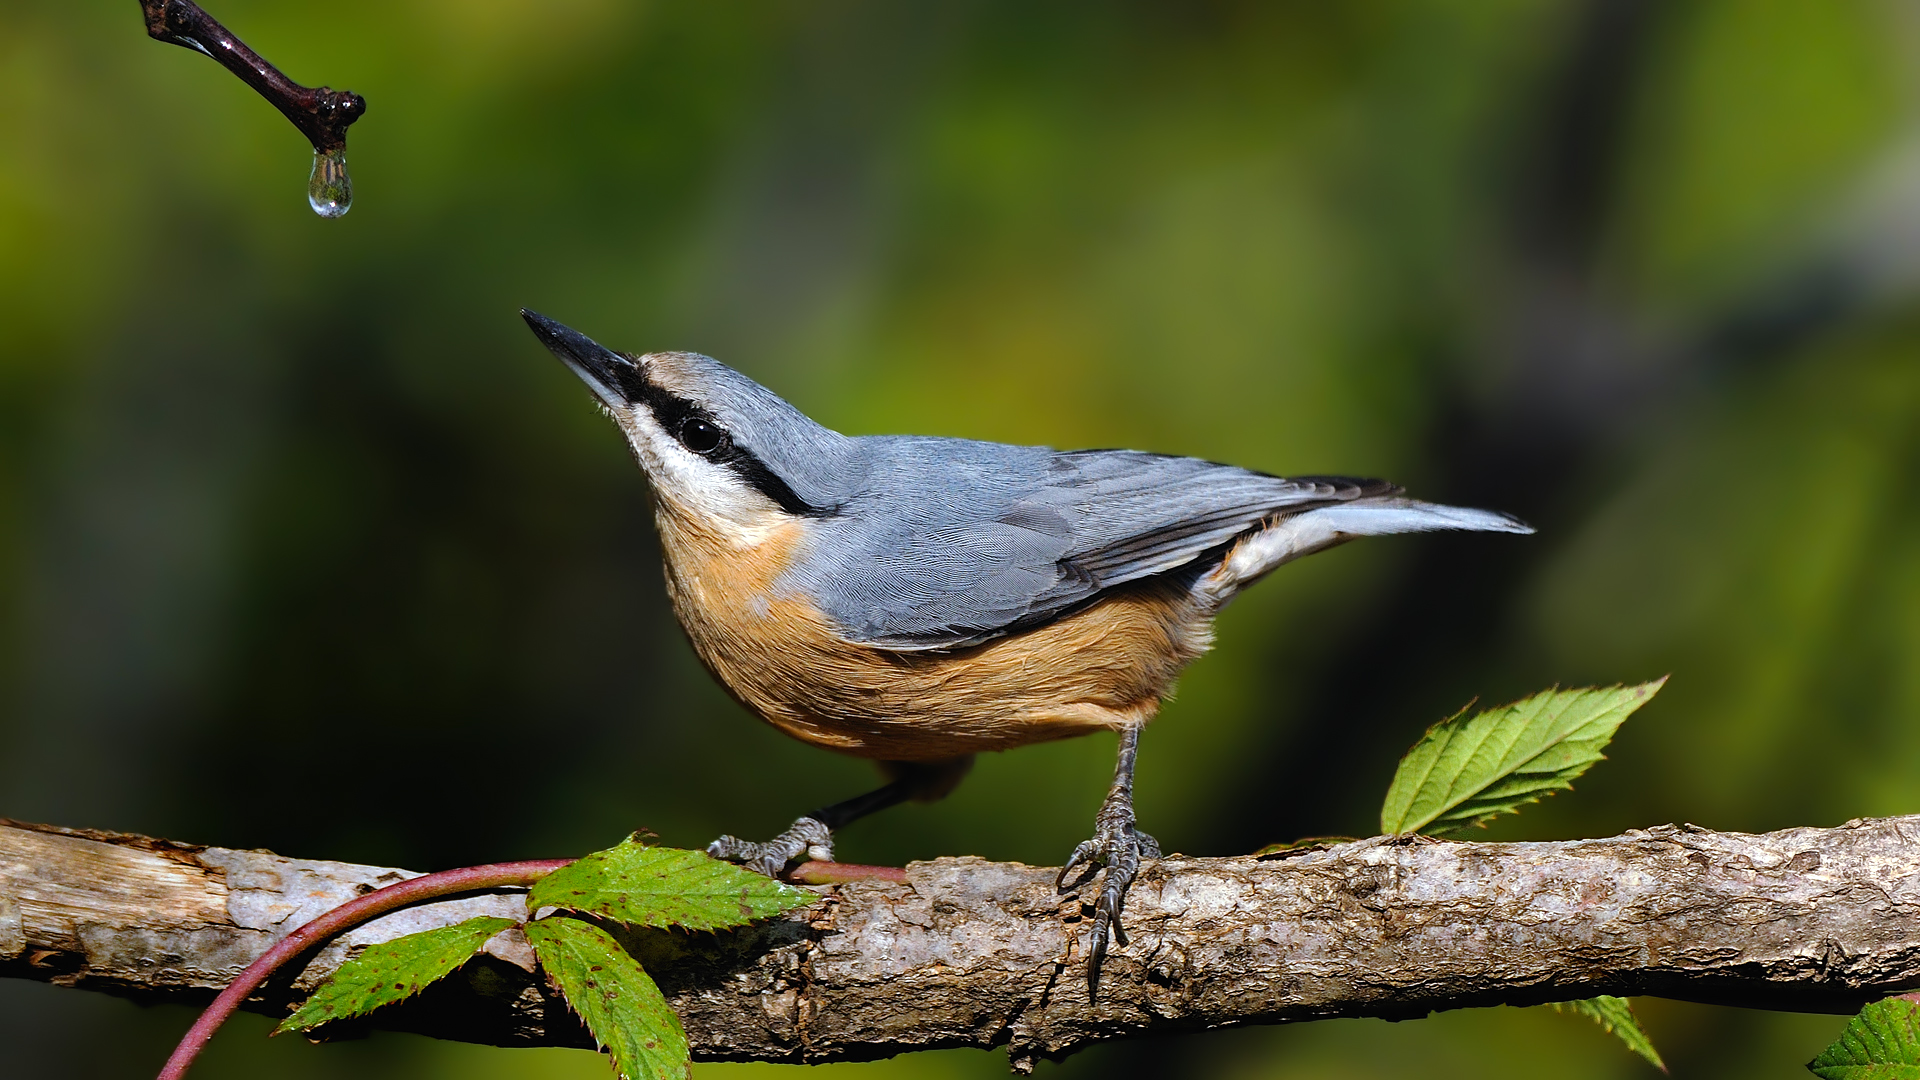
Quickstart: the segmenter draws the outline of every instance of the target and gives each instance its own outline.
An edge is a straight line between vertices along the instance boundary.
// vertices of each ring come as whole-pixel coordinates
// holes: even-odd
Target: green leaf
[[[600,916],[637,928],[674,926],[702,930],[737,926],[816,902],[819,896],[713,858],[703,852],[648,846],[631,839],[616,846],[587,856],[541,879],[529,894],[530,911],[551,907]]]
[[[476,917],[455,925],[412,934],[371,946],[340,966],[308,999],[273,1032],[307,1031],[330,1021],[367,1014],[385,1005],[400,1001],[459,968],[496,934],[516,924],[514,920],[497,917]]]
[[[1664,679],[1635,686],[1546,692],[1466,718],[1466,709],[1432,727],[1402,759],[1381,811],[1381,831],[1387,835],[1424,831],[1437,836],[1462,831],[1556,791],[1572,788],[1571,781],[1604,757],[1601,751],[1625,719],[1663,687]]]
[[[1809,1070],[1824,1080],[1920,1080],[1920,1004],[1905,998],[1895,998],[1869,1004],[1847,1024],[1840,1037],[1807,1065]]]
[[[691,1076],[690,1052],[682,1025],[653,980],[610,934],[601,928],[574,918],[552,917],[528,923],[525,931],[549,979],[581,1018],[598,1044],[607,1050],[618,1073],[627,1080],[685,1080]]]
[[[1650,1039],[1639,1026],[1628,1001],[1624,998],[1604,995],[1592,999],[1552,1003],[1553,1010],[1585,1016],[1616,1036],[1633,1052],[1664,1072],[1667,1068]]]

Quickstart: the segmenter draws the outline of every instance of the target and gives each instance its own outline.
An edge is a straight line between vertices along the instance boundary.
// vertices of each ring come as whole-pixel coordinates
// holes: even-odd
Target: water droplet
[[[351,208],[352,188],[343,146],[325,152],[315,151],[308,192],[309,204],[317,215],[329,219],[341,217]]]

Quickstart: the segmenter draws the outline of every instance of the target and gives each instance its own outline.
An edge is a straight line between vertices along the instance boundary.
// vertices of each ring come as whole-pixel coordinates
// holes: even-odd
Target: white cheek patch
[[[742,549],[757,545],[782,523],[778,506],[729,469],[690,452],[660,426],[645,408],[623,409],[616,418],[641,461],[658,498],[669,501],[698,520],[705,522]]]

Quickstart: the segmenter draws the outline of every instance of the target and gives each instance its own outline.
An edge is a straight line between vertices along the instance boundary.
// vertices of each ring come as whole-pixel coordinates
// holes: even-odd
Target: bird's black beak
[[[633,360],[605,348],[578,331],[530,310],[522,309],[521,315],[542,343],[588,385],[595,395],[610,407],[629,407],[640,399],[645,380],[640,368]]]

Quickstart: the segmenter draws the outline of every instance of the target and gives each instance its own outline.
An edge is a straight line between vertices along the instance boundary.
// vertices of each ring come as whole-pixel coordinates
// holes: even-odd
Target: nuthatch
[[[832,832],[857,818],[911,798],[940,798],[960,780],[975,753],[1109,730],[1119,736],[1118,769],[1090,839],[1077,846],[1060,875],[1105,867],[1089,955],[1096,972],[1110,931],[1122,946],[1121,904],[1143,858],[1158,858],[1158,842],[1135,827],[1131,790],[1138,739],[1183,667],[1210,647],[1212,619],[1235,594],[1283,563],[1360,536],[1436,530],[1533,531],[1507,514],[1417,502],[1386,481],[1315,476],[1283,478],[1207,461],[1122,450],[1067,451],[947,438],[842,435],[818,425],[768,389],[706,356],[685,352],[621,355],[542,315],[522,311],[539,340],[580,377],[620,427],[651,485],[669,597],[694,650],[716,679],[750,711],[794,738],[879,762],[892,781],[872,792],[811,813],[766,844],[721,836],[708,851],[772,875],[797,858],[830,859]]]

